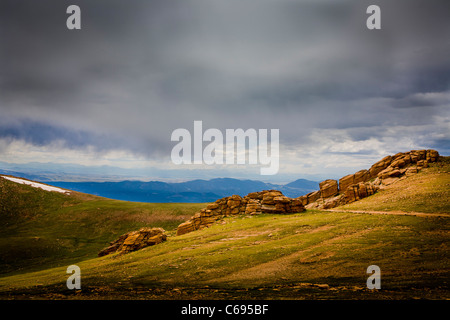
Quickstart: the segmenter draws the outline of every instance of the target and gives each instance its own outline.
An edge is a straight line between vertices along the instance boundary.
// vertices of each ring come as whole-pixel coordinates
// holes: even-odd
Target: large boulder
[[[316,201],[320,198],[321,194],[319,189],[318,191],[310,192],[312,193],[307,194],[307,199],[309,204],[310,203]]]
[[[342,193],[345,192],[350,185],[368,181],[370,178],[370,174],[368,170],[361,170],[353,174],[351,174],[343,177],[339,179],[339,189]]]
[[[329,179],[319,183],[319,186],[322,198],[327,198],[332,197],[338,194],[339,191],[338,184],[337,180]]]
[[[295,199],[298,200],[303,204],[301,205],[305,206],[318,200],[321,196],[320,190],[312,192],[311,192],[305,195],[299,197]]]
[[[167,238],[164,229],[160,228],[142,228],[137,231],[132,231],[125,234],[121,236],[116,240],[110,243],[110,245],[99,252],[97,256],[102,256],[117,252],[122,254],[134,251],[139,250],[146,247],[155,245],[164,242]]]
[[[250,215],[258,214],[262,213],[261,202],[255,199],[249,199],[246,206],[245,213],[245,214]]]
[[[435,162],[439,159],[439,155],[438,151],[434,150],[427,150],[426,155],[426,161],[431,162]]]
[[[373,178],[377,176],[379,172],[380,172],[387,168],[390,164],[392,160],[392,156],[387,156],[382,159],[374,164],[373,164],[369,170],[369,174],[370,178]]]
[[[348,187],[344,194],[345,196],[345,203],[350,203],[364,198],[374,194],[377,190],[378,189],[375,185],[375,184],[368,182],[361,182],[357,184],[354,184]]]
[[[345,191],[350,185],[354,184],[354,174],[349,174],[339,179],[339,188],[342,192],[343,189]]]
[[[369,171],[364,169],[359,171],[354,174],[354,184],[360,183],[361,182],[365,182],[369,180],[370,180],[370,175]],[[344,191],[343,189],[342,191]]]
[[[417,163],[417,162],[422,160],[426,160],[427,150],[411,150],[410,153],[412,163]]]
[[[196,230],[194,226],[194,224],[192,220],[188,220],[180,224],[177,228],[177,235],[181,235],[184,234],[189,233]]]

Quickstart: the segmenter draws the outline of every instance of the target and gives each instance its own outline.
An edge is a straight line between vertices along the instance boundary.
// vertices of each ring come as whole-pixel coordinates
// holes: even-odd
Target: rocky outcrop
[[[372,178],[376,177],[378,174],[380,172],[386,168],[390,164],[392,160],[392,156],[387,156],[377,162],[373,165],[371,167],[369,170],[369,176]]]
[[[243,198],[237,195],[220,199],[195,214],[192,218],[178,226],[177,235],[183,234],[208,227],[217,220],[229,215],[269,213],[280,214],[302,212],[306,208],[327,209],[332,208],[362,199],[375,193],[384,186],[392,183],[401,178],[418,172],[422,167],[427,167],[428,163],[438,161],[439,153],[434,150],[414,150],[407,152],[385,157],[373,165],[367,170],[361,170],[353,174],[347,175],[338,180],[328,179],[319,183],[320,190],[312,192],[294,199],[285,196],[278,190],[268,190],[251,193]]]
[[[351,185],[347,187],[346,191],[344,193],[345,198],[344,201],[346,203],[350,203],[364,198],[374,194],[379,189],[374,184],[366,182],[359,182],[361,183]]]
[[[439,153],[434,150],[414,150],[409,152],[396,154],[383,164],[381,172],[380,170],[376,176],[379,180],[379,184],[389,185],[394,182],[399,178],[405,175],[409,175],[414,174],[420,171],[420,169],[428,167],[428,164],[437,161],[439,157]]]
[[[435,150],[413,150],[408,152],[398,153],[392,156],[387,156],[374,164],[367,170],[363,170],[359,171],[354,174],[347,175],[337,180],[328,179],[319,183],[319,190],[297,198],[307,208],[327,209],[353,202],[374,194],[377,190],[395,182],[400,179],[417,173],[423,168],[427,168],[429,163],[438,161],[439,157],[439,153]]]
[[[136,231],[129,232],[121,236],[116,240],[110,243],[110,245],[99,252],[97,256],[104,256],[113,253],[117,252],[122,254],[134,251],[139,250],[146,247],[155,245],[161,243],[167,239],[164,229],[160,228],[141,228],[140,230]]]
[[[177,235],[180,235],[211,226],[217,220],[230,215],[246,214],[251,215],[265,213],[281,214],[296,213],[304,211],[305,209],[301,201],[297,199],[293,199],[285,196],[280,191],[274,190],[263,190],[265,191],[251,193],[244,197],[238,195],[234,195],[220,199],[208,205],[206,208],[202,209],[187,221],[179,225],[177,229]]]
[[[365,182],[369,180],[370,178],[370,174],[368,170],[362,170],[355,173],[356,174],[351,174],[343,177],[339,179],[339,189],[342,190],[347,190],[348,187],[352,185],[357,184],[361,182]]]
[[[338,194],[339,192],[338,182],[335,180],[329,179],[319,183],[320,193],[321,197],[324,198],[329,198],[334,196]]]

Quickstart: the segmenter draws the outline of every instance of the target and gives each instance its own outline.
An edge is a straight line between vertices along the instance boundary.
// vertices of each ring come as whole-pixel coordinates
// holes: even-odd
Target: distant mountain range
[[[64,182],[56,181],[49,184],[63,188],[113,199],[130,201],[163,203],[174,202],[186,202],[190,203],[211,202],[223,197],[230,196],[236,194],[244,196],[251,192],[274,189],[281,190],[285,196],[292,197],[297,197],[319,189],[318,183],[313,181],[302,179],[297,180],[286,185],[277,185],[254,180],[243,180],[227,178],[219,178],[208,180],[195,180],[177,183],[171,183],[155,181],[146,182],[138,181],[104,182]]]
[[[58,187],[108,198],[128,201],[162,203],[177,202],[194,203],[211,202],[223,197],[230,196],[236,194],[244,196],[252,192],[274,189],[282,191],[284,195],[294,198],[319,189],[318,182],[304,179],[299,179],[290,183],[283,185],[268,183],[256,180],[244,180],[229,178],[219,178],[208,180],[194,180],[183,182],[170,182],[152,181],[148,182],[127,180],[116,182],[78,182],[56,181],[47,181],[43,179],[37,174],[28,174],[12,171],[4,170],[0,170],[0,173],[11,175],[49,184]]]

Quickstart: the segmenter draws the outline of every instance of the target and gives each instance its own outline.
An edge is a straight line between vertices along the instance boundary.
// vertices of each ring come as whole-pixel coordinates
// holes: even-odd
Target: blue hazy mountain
[[[220,198],[236,194],[244,196],[251,192],[274,189],[282,191],[286,196],[293,197],[297,197],[313,191],[318,190],[318,183],[303,179],[295,181],[288,185],[277,185],[254,180],[243,180],[227,178],[218,178],[209,180],[194,180],[185,182],[171,183],[156,181],[145,182],[139,181],[99,182],[73,182],[53,181],[49,184],[59,187],[109,198],[114,199],[130,201],[147,202],[188,202],[192,203],[201,202],[211,202]]]
[[[318,182],[304,179],[300,179],[284,185],[278,184],[268,183],[256,180],[250,180],[227,178],[218,178],[207,180],[200,179],[183,182],[168,182],[154,181],[146,182],[133,180],[113,181],[90,181],[90,182],[75,180],[74,182],[62,181],[71,176],[67,174],[57,173],[37,167],[24,173],[20,168],[11,166],[7,169],[0,169],[0,174],[6,174],[24,178],[71,190],[119,200],[142,202],[157,202],[161,203],[170,202],[186,202],[190,203],[207,202],[211,202],[223,197],[230,196],[234,194],[244,196],[252,192],[274,189],[282,191],[286,196],[294,198],[319,189]],[[86,177],[95,178],[89,171]],[[77,171],[75,177],[82,178]],[[61,180],[54,180],[59,176]],[[83,167],[75,169],[82,169]]]
[[[299,179],[285,185],[283,186],[296,189],[308,189],[314,190],[312,191],[318,190],[319,187],[318,182],[305,179]]]

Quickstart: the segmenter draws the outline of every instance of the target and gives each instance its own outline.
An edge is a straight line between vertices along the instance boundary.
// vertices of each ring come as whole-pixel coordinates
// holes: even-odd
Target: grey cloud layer
[[[151,156],[168,155],[171,148],[170,133],[178,127],[191,128],[194,120],[203,120],[205,126],[220,128],[280,128],[281,144],[303,146],[313,142],[309,134],[315,129],[346,130],[349,138],[357,141],[371,136],[381,140],[392,134],[387,128],[420,126],[429,130],[441,130],[442,124],[434,126],[438,118],[449,120],[450,65],[450,25],[448,21],[449,1],[338,1],[238,0],[167,1],[2,1],[0,9],[0,110],[2,114],[0,138],[23,139],[39,145],[63,138],[72,148],[93,145],[100,149],[117,148]],[[82,31],[68,31],[65,27],[65,9],[70,4],[79,4],[82,10]],[[365,10],[369,4],[379,4],[382,9],[382,30],[370,31],[365,28]],[[428,144],[448,151],[447,132],[437,135]]]

